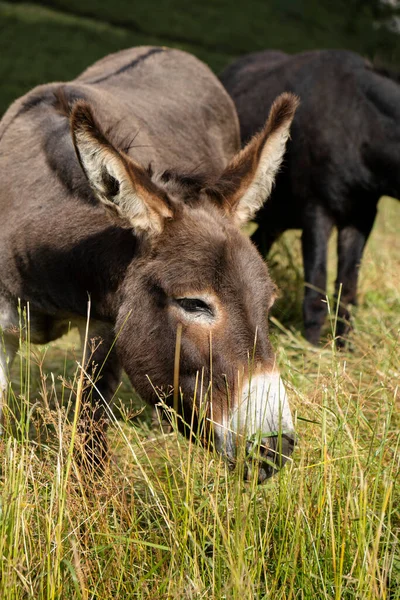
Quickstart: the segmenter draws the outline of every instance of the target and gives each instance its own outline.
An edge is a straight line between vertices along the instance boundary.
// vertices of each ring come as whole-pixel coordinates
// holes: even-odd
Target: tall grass
[[[352,351],[337,353],[328,333],[325,344],[318,348],[307,346],[295,325],[299,306],[294,302],[291,319],[287,300],[275,314],[275,344],[281,369],[291,394],[299,441],[292,459],[279,474],[260,487],[254,480],[244,484],[240,471],[231,472],[220,457],[179,436],[173,415],[170,430],[152,429],[138,399],[126,400],[132,393],[125,382],[116,395],[122,398],[118,420],[113,416],[109,433],[112,458],[103,477],[91,477],[78,469],[70,440],[77,436],[76,423],[68,415],[77,395],[82,363],[74,332],[50,348],[37,349],[22,343],[11,374],[8,425],[1,439],[0,516],[0,599],[83,599],[136,598],[295,599],[400,598],[400,492],[399,483],[400,461],[399,395],[400,365],[400,291],[398,285],[400,262],[393,217],[398,207],[388,201],[366,256],[362,273],[361,304],[355,316],[356,330],[352,337]],[[299,262],[290,235],[275,252],[275,274],[288,292],[298,286]],[[285,268],[288,255],[294,268]]]

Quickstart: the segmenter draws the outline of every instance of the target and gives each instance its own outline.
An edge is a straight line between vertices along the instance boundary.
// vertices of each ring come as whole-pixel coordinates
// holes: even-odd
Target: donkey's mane
[[[209,175],[201,172],[197,173],[181,173],[170,169],[158,174],[154,174],[151,165],[149,165],[147,171],[150,177],[167,192],[177,192],[186,204],[195,204],[201,200],[200,192],[204,192],[208,196],[217,204],[223,204],[227,195],[233,194],[238,188],[238,178],[234,178],[230,181],[224,178]]]
[[[146,170],[153,181],[168,193],[177,194],[186,204],[193,205],[200,201],[200,192],[204,189],[208,187],[209,181],[209,175],[202,173],[193,173],[195,172],[183,173],[179,172],[172,169],[168,169],[158,173],[154,173],[151,163]]]
[[[210,177],[203,173],[182,173],[169,169],[167,169],[160,174],[160,180],[165,183],[173,182],[178,184],[186,188],[189,188],[193,190],[199,191],[207,185],[209,178]]]

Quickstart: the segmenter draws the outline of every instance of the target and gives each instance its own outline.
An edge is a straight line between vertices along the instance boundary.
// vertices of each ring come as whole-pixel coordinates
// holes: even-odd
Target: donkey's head
[[[274,102],[266,126],[228,165],[217,179],[181,177],[172,173],[151,174],[125,154],[115,148],[103,134],[89,106],[80,102],[74,108],[71,121],[74,143],[80,163],[97,198],[123,226],[132,228],[136,238],[137,254],[126,275],[121,292],[117,329],[121,328],[118,343],[120,358],[134,386],[144,399],[155,403],[157,388],[168,392],[175,383],[175,400],[185,423],[202,423],[204,439],[211,439],[218,450],[234,463],[238,446],[242,445],[258,466],[261,481],[287,460],[294,446],[293,423],[285,389],[278,372],[269,338],[267,316],[277,294],[263,259],[240,229],[259,209],[269,194],[282,159],[297,101],[291,94],[283,94]]]

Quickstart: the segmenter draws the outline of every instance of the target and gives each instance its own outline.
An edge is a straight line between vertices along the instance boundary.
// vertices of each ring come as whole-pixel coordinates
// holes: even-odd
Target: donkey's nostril
[[[295,433],[290,432],[262,438],[259,444],[247,442],[246,446],[247,454],[251,465],[258,469],[258,483],[262,483],[266,479],[275,474],[286,463],[293,451],[296,441]],[[253,468],[249,464],[245,474],[246,479],[250,479]]]
[[[294,450],[295,442],[295,434],[291,432],[289,433],[284,433],[266,438],[262,439],[260,447],[260,455],[265,458],[272,459],[277,466],[279,468],[284,465]]]

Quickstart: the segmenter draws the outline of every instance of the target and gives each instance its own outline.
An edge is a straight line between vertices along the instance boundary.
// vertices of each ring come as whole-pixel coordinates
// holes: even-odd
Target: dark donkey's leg
[[[337,248],[338,256],[338,270],[335,288],[336,297],[338,297],[340,290],[340,303],[338,309],[338,320],[336,332],[337,338],[337,345],[342,348],[345,343],[345,337],[351,328],[349,305],[357,305],[357,295],[358,275],[364,249],[366,243],[372,228],[376,214],[376,210],[370,212],[364,222],[356,226],[352,225],[341,228],[338,233],[338,244]]]
[[[326,315],[327,309],[325,300],[327,269],[327,245],[333,225],[333,219],[318,205],[309,206],[305,209],[302,239],[302,245],[305,280],[305,291],[303,305],[303,314],[306,339],[313,344],[317,344]]]
[[[95,468],[103,465],[106,461],[108,450],[106,433],[108,425],[108,419],[105,404],[110,402],[120,380],[121,368],[113,344],[115,335],[110,325],[101,323],[90,324],[86,354],[86,364],[85,371],[89,377],[84,379],[84,390],[82,398],[82,408],[79,423],[79,430],[81,442],[81,453],[80,460],[89,468]],[[81,327],[80,332],[83,345],[85,337],[85,328]],[[90,383],[90,378],[95,384]]]

